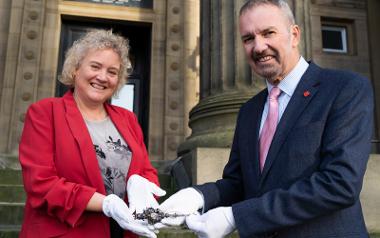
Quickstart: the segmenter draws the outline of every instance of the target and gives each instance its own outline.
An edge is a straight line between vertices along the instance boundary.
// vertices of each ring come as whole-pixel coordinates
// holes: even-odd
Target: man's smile
[[[268,55],[265,56],[255,57],[255,61],[258,62],[263,63],[261,62],[266,62],[274,58],[274,56]]]

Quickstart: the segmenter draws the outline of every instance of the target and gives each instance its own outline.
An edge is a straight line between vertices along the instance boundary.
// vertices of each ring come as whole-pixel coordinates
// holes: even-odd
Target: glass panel
[[[328,31],[324,30],[322,36],[323,34],[323,48],[338,49],[342,49],[343,47],[341,36],[341,33],[337,31]]]
[[[132,84],[127,84],[122,87],[123,88],[119,91],[118,95],[114,96],[111,101],[111,104],[114,105],[133,111],[134,99],[134,85]]]
[[[65,0],[67,1],[86,2],[99,3],[104,4],[108,4],[120,6],[136,7],[141,8],[153,8],[153,0]]]
[[[323,51],[330,52],[334,52],[347,53],[347,47],[346,28],[344,27],[326,26],[322,26],[322,41]]]

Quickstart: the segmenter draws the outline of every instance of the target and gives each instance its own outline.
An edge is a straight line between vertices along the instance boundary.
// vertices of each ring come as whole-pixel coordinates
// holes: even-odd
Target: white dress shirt
[[[280,81],[280,83],[276,86],[281,89],[281,93],[278,98],[279,106],[279,115],[278,120],[279,122],[294,92],[303,75],[309,66],[306,60],[301,56],[297,64],[284,79]],[[264,108],[262,115],[260,127],[260,136],[265,121],[268,114],[268,102],[269,94],[271,90],[274,86],[267,81],[266,80],[267,85],[268,95]]]

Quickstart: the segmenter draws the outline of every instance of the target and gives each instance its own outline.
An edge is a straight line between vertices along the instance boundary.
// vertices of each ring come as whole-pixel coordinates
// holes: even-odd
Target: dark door
[[[129,40],[130,48],[130,58],[133,68],[133,72],[129,75],[128,82],[126,87],[127,91],[133,94],[129,98],[133,99],[133,110],[137,117],[144,133],[145,141],[147,145],[148,125],[149,101],[150,60],[151,42],[151,24],[147,23],[141,23],[121,21],[115,21],[102,19],[82,18],[64,17],[62,20],[59,60],[58,65],[58,78],[61,73],[64,60],[64,55],[67,50],[74,42],[88,31],[92,29],[111,29],[115,32],[125,37]],[[59,97],[63,95],[68,89],[68,88],[57,80],[56,89],[56,96]]]

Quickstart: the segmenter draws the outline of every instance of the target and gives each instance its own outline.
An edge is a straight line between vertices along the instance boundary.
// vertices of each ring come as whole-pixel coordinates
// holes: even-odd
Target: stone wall
[[[191,131],[187,125],[189,111],[198,102],[199,68],[199,3],[195,0],[176,1],[172,0],[155,0],[153,9],[146,9],[76,1],[42,0],[15,0],[0,2],[0,16],[2,20],[0,24],[0,128],[2,135],[0,139],[0,153],[16,155],[25,113],[30,104],[40,99],[55,96],[57,77],[61,74],[57,70],[61,36],[62,18],[67,18],[80,20],[94,18],[101,23],[106,21],[131,22],[150,24],[151,28],[151,44],[146,46],[150,51],[150,64],[149,95],[141,95],[147,99],[147,105],[139,110],[148,110],[149,117],[147,139],[147,145],[152,160],[167,160],[176,158],[178,146]]]

